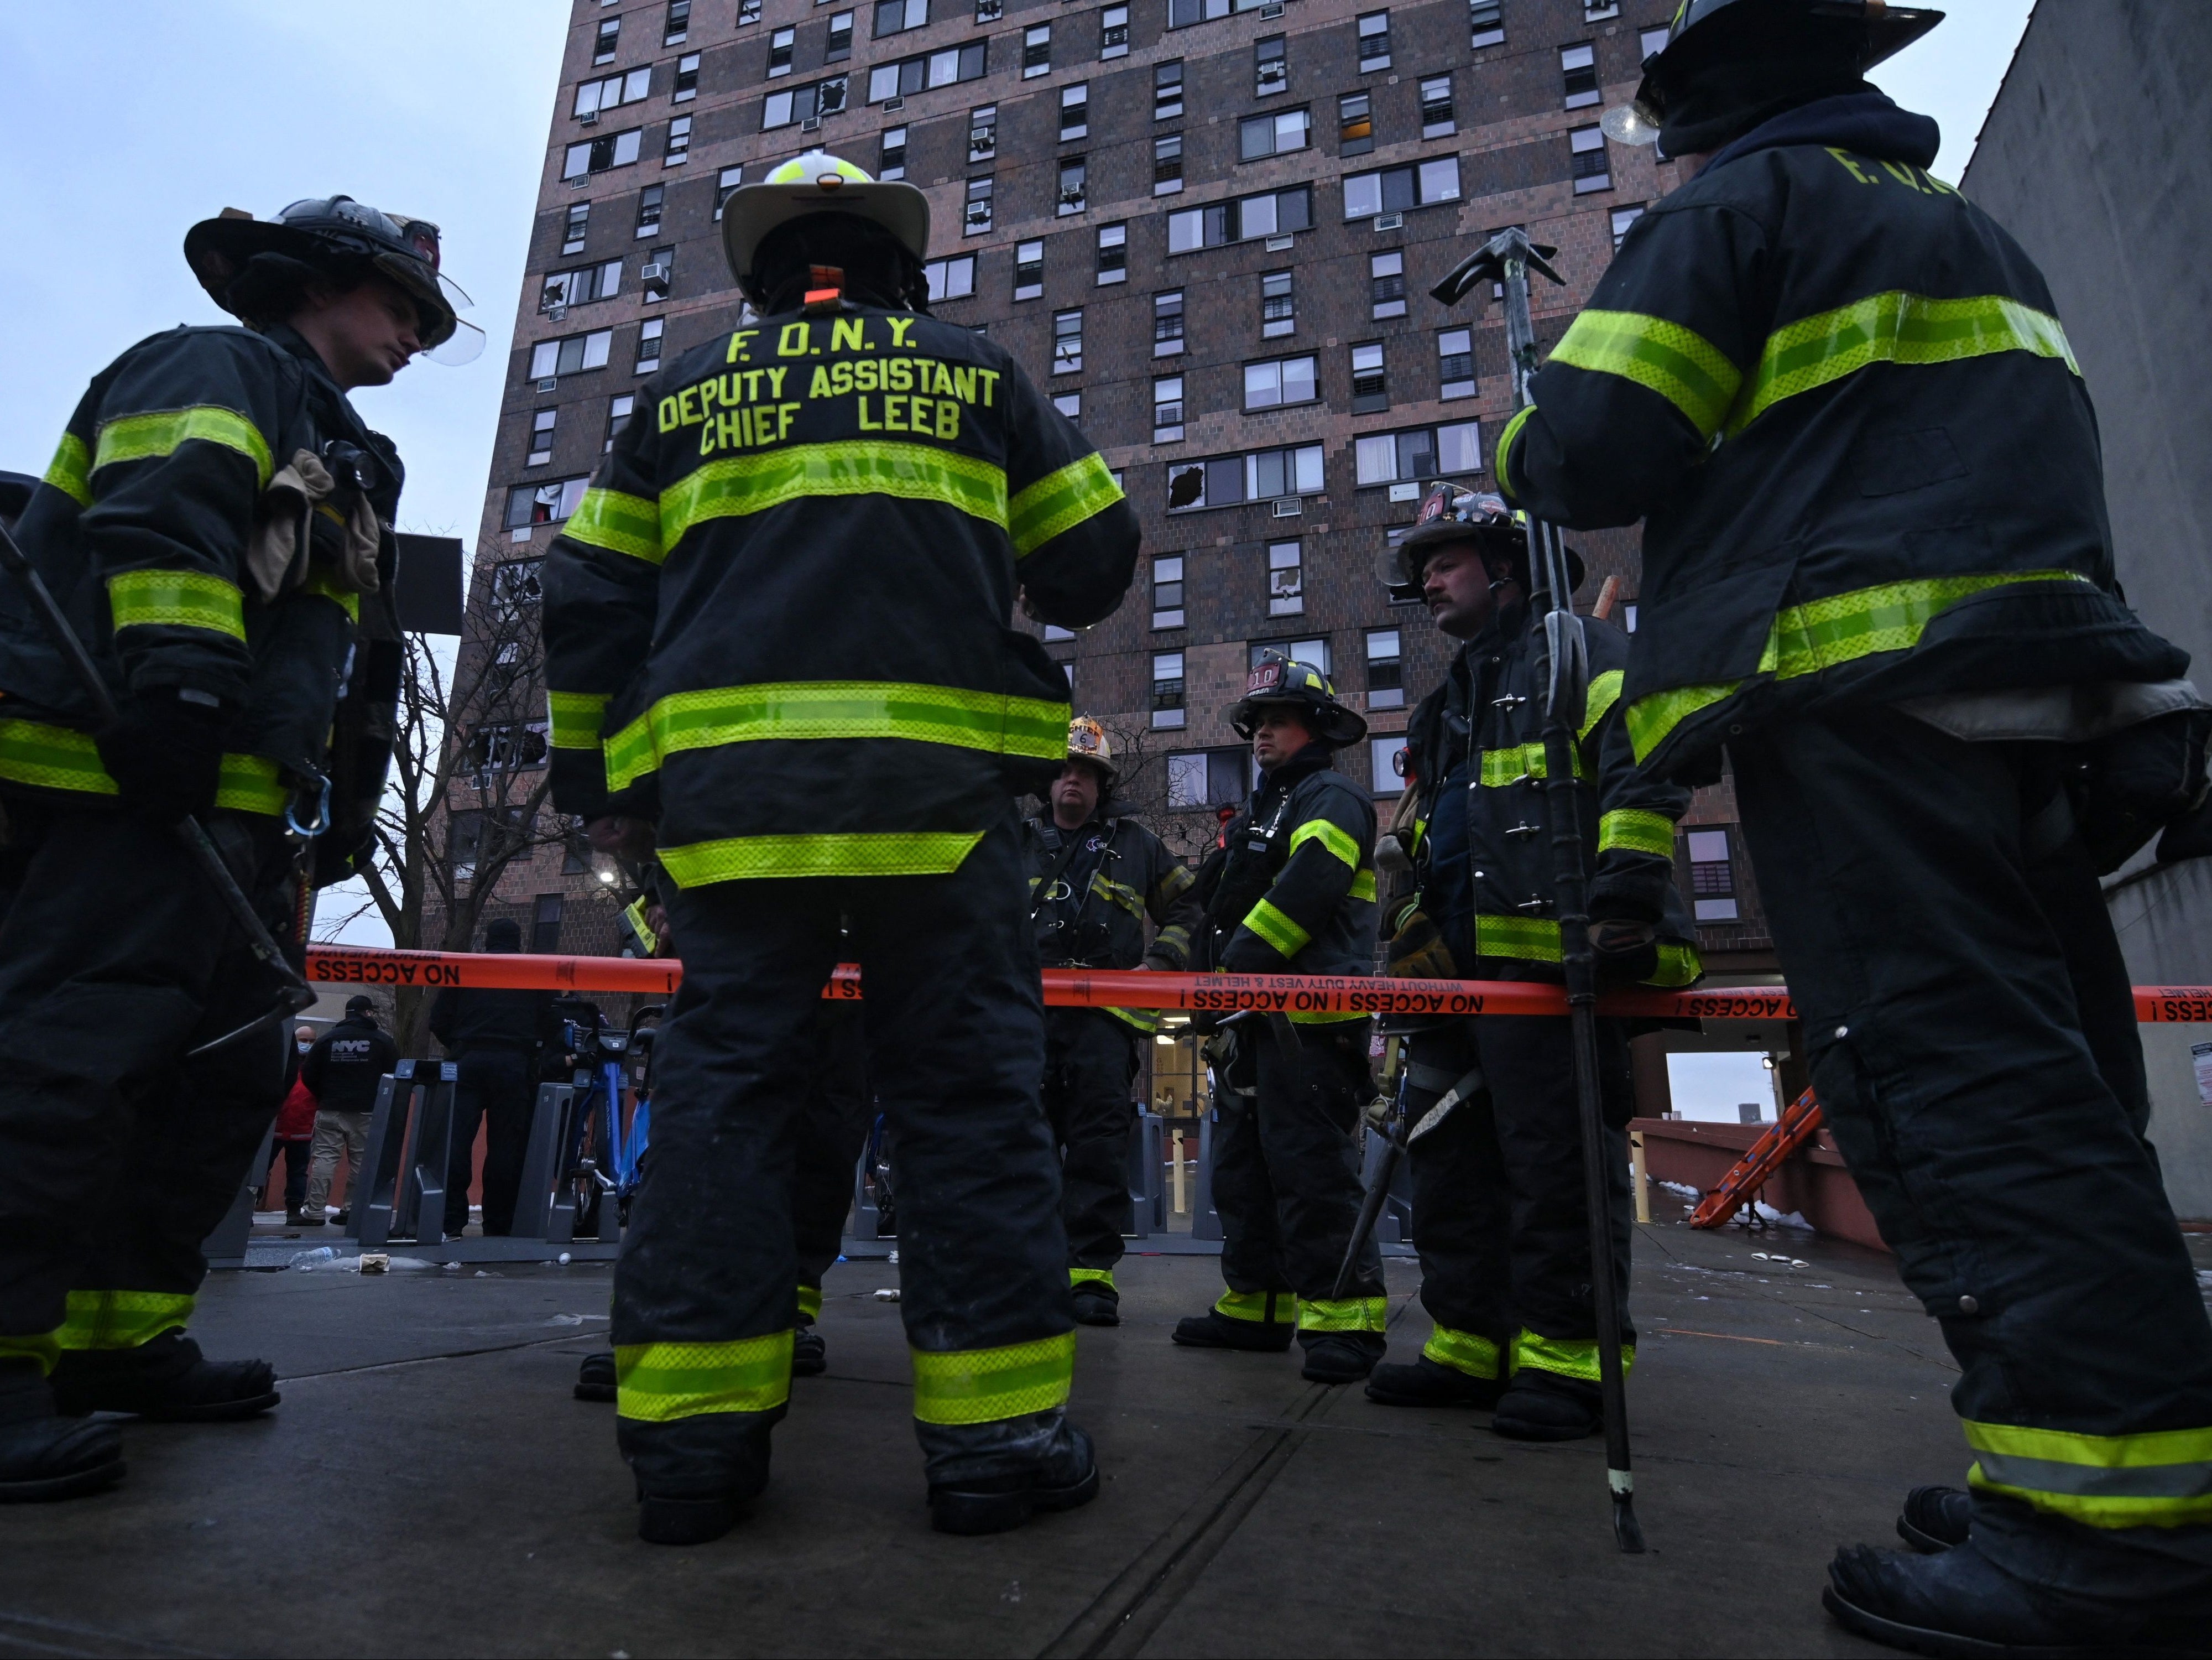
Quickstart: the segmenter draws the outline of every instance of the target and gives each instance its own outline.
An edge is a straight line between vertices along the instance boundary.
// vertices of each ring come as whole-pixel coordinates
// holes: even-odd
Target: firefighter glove
[[[1655,928],[1648,923],[1623,919],[1593,920],[1588,932],[1600,989],[1635,985],[1647,981],[1658,969],[1658,952]]]
[[[1403,912],[1389,947],[1389,972],[1392,976],[1449,979],[1457,977],[1456,967],[1449,947],[1433,920],[1416,906]]]
[[[164,824],[174,824],[188,815],[204,816],[215,805],[228,717],[218,705],[188,699],[172,688],[149,691],[126,706],[117,723],[94,739],[103,766],[115,781],[124,805]]]

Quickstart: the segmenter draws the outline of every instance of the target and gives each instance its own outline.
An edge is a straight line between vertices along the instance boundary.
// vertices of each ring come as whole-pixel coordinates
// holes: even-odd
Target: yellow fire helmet
[[[1109,782],[1118,777],[1118,770],[1114,763],[1110,744],[1103,726],[1094,716],[1075,716],[1070,722],[1066,752],[1068,760],[1086,762],[1097,767]]]
[[[752,271],[760,243],[772,231],[788,222],[813,213],[835,212],[869,220],[885,228],[920,259],[927,259],[930,225],[928,201],[919,187],[902,182],[878,182],[857,164],[816,149],[776,165],[759,183],[739,185],[728,198],[723,210],[723,246],[729,271],[742,285]]]

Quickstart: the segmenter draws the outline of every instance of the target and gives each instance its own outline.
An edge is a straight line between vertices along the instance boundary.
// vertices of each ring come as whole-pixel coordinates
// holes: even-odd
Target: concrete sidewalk
[[[210,1280],[194,1330],[213,1355],[268,1354],[283,1377],[284,1404],[266,1420],[235,1426],[125,1426],[131,1476],[112,1494],[61,1505],[0,1508],[0,1654],[1875,1654],[1827,1623],[1816,1602],[1826,1557],[1840,1541],[1888,1541],[1899,1499],[1916,1481],[1961,1479],[1967,1458],[1943,1398],[1954,1369],[1887,1258],[1793,1233],[1706,1235],[1662,1224],[1640,1229],[1635,1310],[1644,1337],[1632,1388],[1641,1515],[1652,1552],[1623,1558],[1612,1547],[1599,1444],[1528,1448],[1492,1436],[1480,1414],[1397,1411],[1299,1380],[1295,1358],[1179,1352],[1167,1333],[1217,1293],[1216,1265],[1199,1257],[1132,1257],[1122,1271],[1124,1325],[1082,1334],[1072,1415],[1097,1436],[1106,1485],[1094,1505],[992,1540],[951,1540],[927,1529],[897,1308],[872,1297],[897,1270],[878,1262],[841,1264],[825,1290],[830,1376],[796,1382],[769,1493],[729,1539],[688,1552],[641,1546],[609,1409],[569,1398],[578,1356],[604,1344],[610,1268],[600,1262],[392,1274],[229,1273]],[[1427,1330],[1411,1263],[1391,1264],[1393,1357],[1410,1360]],[[1798,1270],[1752,1258],[1770,1249],[1808,1261]]]

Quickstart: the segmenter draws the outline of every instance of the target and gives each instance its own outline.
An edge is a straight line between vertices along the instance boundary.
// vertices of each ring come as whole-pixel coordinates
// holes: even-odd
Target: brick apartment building
[[[1396,735],[1449,654],[1419,608],[1389,605],[1373,558],[1437,476],[1486,487],[1492,444],[1511,406],[1499,307],[1443,309],[1425,291],[1483,235],[1516,222],[1552,245],[1567,284],[1535,295],[1539,334],[1556,341],[1643,205],[1674,185],[1674,167],[1602,139],[1597,117],[1631,90],[1668,9],[1662,0],[574,0],[487,501],[477,581],[523,587],[654,368],[739,320],[716,222],[726,192],[801,150],[820,147],[928,194],[934,311],[1000,340],[1101,448],[1144,519],[1146,558],[1120,612],[1080,635],[1042,630],[1073,678],[1076,707],[1101,715],[1137,766],[1128,793],[1185,849],[1211,842],[1218,808],[1248,788],[1247,761],[1223,716],[1262,646],[1316,659],[1370,721],[1375,738],[1343,763],[1383,799],[1395,794]],[[1717,969],[1771,966],[1723,787],[1702,794],[1680,852]],[[551,848],[505,879],[504,909],[531,902],[539,948],[613,949],[560,931],[564,895],[582,900],[594,876]],[[1631,532],[1577,537],[1592,569],[1583,605],[1614,577],[1613,620],[1634,627],[1638,569]],[[1171,483],[1195,471],[1189,506],[1170,509]]]

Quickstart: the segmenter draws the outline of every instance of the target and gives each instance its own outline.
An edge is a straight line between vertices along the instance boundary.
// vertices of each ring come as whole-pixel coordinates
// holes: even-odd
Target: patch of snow
[[[1703,1195],[1701,1190],[1691,1185],[1664,1180],[1655,1180],[1654,1184],[1665,1189],[1693,1201],[1700,1200]]]

